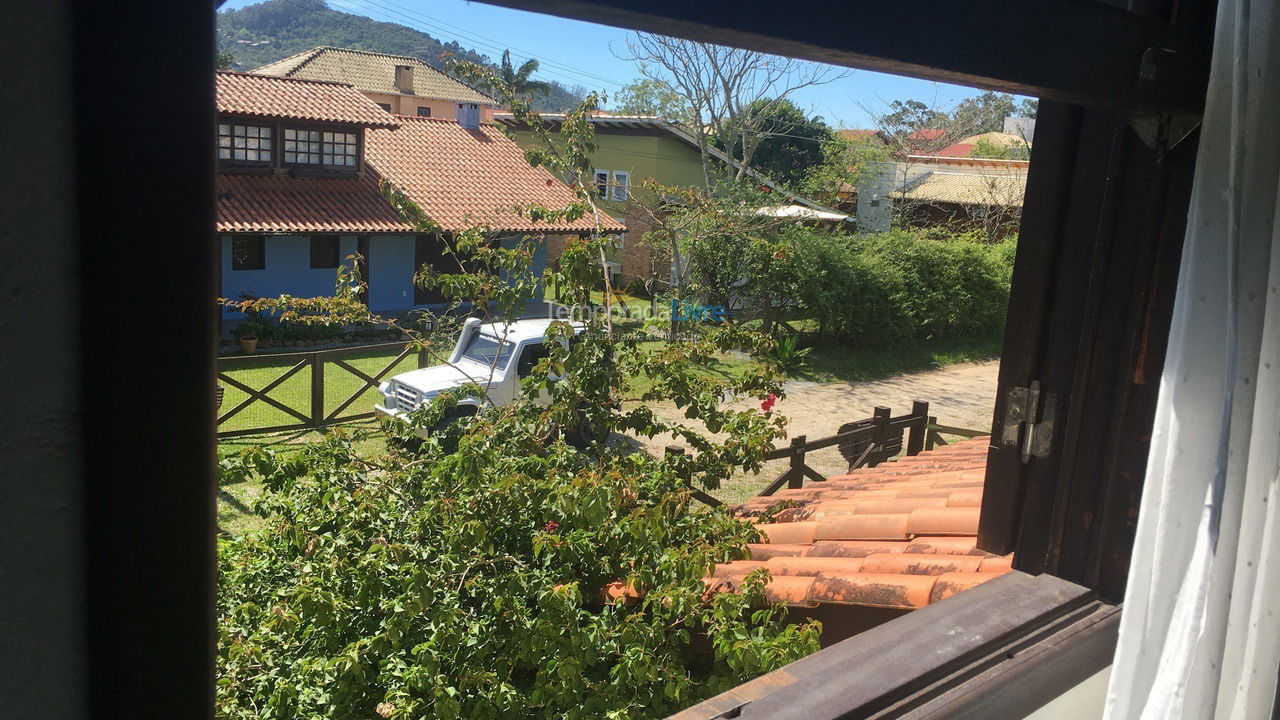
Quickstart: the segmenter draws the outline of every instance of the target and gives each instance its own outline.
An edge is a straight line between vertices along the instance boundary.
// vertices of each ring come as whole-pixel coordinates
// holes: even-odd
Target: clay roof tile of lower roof
[[[765,542],[750,545],[751,560],[727,563],[715,568],[715,580],[736,588],[735,581],[762,565],[771,575],[769,595],[783,602],[806,607],[825,603],[910,609],[927,605],[1009,571],[1012,557],[996,557],[976,547],[976,535],[988,438],[979,438],[866,469],[860,469],[831,480],[744,503],[734,510],[750,522],[785,498],[797,505],[773,513],[775,522],[757,524]]]
[[[853,604],[877,607],[902,608],[918,608],[930,603],[939,577],[920,575],[862,573],[849,574],[824,574],[814,579],[809,595],[810,602],[819,603]]]
[[[748,544],[747,548],[753,560],[758,560],[762,561],[771,559],[775,557],[797,557],[806,555],[814,546],[809,544],[778,544],[760,543],[758,544]]]
[[[772,576],[798,575],[815,577],[824,573],[857,573],[863,570],[863,558],[815,557],[775,557],[766,562],[765,566]]]
[[[918,554],[933,553],[955,555],[973,555],[990,556],[990,554],[977,548],[975,536],[940,537],[936,536],[918,536],[904,546],[904,552]]]
[[[919,554],[905,553],[894,553],[875,554],[863,559],[862,571],[872,573],[895,573],[913,575],[939,575],[950,572],[977,572],[983,560],[982,557],[967,555]]]
[[[769,543],[792,544],[790,543],[813,544],[818,523],[814,521],[806,522],[770,523],[757,525],[757,529],[762,533]]]
[[[895,514],[837,515],[818,519],[814,539],[827,540],[908,540],[908,528],[913,514],[907,513]]]
[[[908,547],[907,543],[896,541],[819,541],[810,546],[806,556],[823,557],[852,557],[861,558],[878,553],[893,553],[902,552]]]
[[[911,512],[905,525],[905,530],[912,535],[960,535],[971,536],[976,535],[978,528],[980,507],[948,507],[938,508],[924,507]]]
[[[928,602],[934,603],[983,583],[998,575],[994,573],[965,572],[952,572],[937,576]]]

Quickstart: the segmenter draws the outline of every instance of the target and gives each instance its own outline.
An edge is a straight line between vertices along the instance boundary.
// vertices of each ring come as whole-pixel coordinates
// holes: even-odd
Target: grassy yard
[[[300,421],[286,412],[263,402],[256,402],[219,425],[219,432],[293,424]],[[249,360],[250,367],[227,372],[230,377],[252,388],[263,388],[294,366],[299,360],[264,354]],[[307,416],[311,415],[311,368],[304,367],[270,391],[269,397]],[[363,385],[363,380],[332,363],[326,363],[324,379],[324,410],[326,415],[336,409]],[[372,377],[382,371],[399,353],[403,346],[397,345],[391,347],[373,348],[340,358],[346,363]],[[369,412],[380,397],[375,388],[368,388],[341,413],[347,415]],[[220,414],[226,414],[249,396],[241,390],[224,383],[225,394]],[[400,361],[383,379],[417,368],[417,355],[412,353]]]

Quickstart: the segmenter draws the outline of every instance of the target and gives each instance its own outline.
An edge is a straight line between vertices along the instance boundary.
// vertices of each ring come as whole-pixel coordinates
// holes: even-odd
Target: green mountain
[[[242,9],[219,12],[217,22],[218,52],[231,54],[234,70],[249,70],[320,45],[413,56],[444,71],[446,59],[451,57],[492,66],[496,63],[487,56],[453,42],[443,42],[428,34],[406,26],[330,9],[323,0],[269,0]],[[551,81],[550,91],[534,103],[540,111],[561,111],[581,100],[582,92]]]

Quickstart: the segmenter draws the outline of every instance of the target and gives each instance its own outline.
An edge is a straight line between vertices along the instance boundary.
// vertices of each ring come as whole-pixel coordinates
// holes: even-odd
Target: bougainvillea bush
[[[259,448],[222,461],[227,480],[254,479],[265,488],[257,507],[266,529],[219,542],[217,712],[225,718],[658,718],[816,650],[818,626],[786,624],[784,609],[764,602],[762,571],[744,581],[741,594],[709,592],[702,579],[716,562],[745,556],[745,543],[757,539],[754,528],[691,500],[692,486],[715,487],[737,467],[758,468],[763,454],[782,433],[783,420],[770,411],[779,383],[767,369],[721,380],[693,373],[692,366],[730,347],[766,351],[771,341],[731,326],[709,329],[655,348],[643,329],[616,329],[605,312],[576,327],[556,322],[549,333],[550,356],[540,361],[514,403],[482,410],[422,439],[464,395],[484,401],[479,385],[461,388],[386,426],[391,439],[384,454],[358,453],[341,432],[287,454]],[[450,236],[446,250],[457,270],[430,269],[417,280],[502,322],[511,319],[538,282],[530,273],[533,240],[495,243],[482,227]],[[592,97],[563,122],[557,150],[530,154],[530,161],[576,181],[580,202],[566,209],[523,208],[530,218],[600,216],[588,187]],[[253,306],[294,322],[397,323],[371,316],[358,299],[360,278],[344,268],[333,297],[258,299]],[[607,282],[603,261],[609,238],[594,233],[567,248],[549,279],[585,300],[597,279]],[[654,458],[618,440],[623,434],[680,439],[689,452]],[[432,221],[392,186],[385,195],[419,230],[429,233]],[[562,441],[560,429],[585,422],[590,444],[579,450]],[[765,407],[733,411],[722,406],[727,397],[758,397]],[[508,95],[503,103],[541,128],[523,99]],[[684,413],[678,422],[649,411],[655,402],[669,403]],[[447,344],[402,325],[426,352]]]

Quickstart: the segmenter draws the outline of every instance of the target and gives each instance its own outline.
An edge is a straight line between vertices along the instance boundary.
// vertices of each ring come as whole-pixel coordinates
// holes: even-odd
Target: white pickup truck
[[[392,417],[403,416],[445,391],[474,382],[484,388],[489,402],[495,406],[504,406],[518,397],[520,380],[528,376],[538,361],[548,355],[546,332],[554,319],[518,320],[509,325],[484,324],[478,319],[473,318],[466,321],[447,363],[403,373],[380,385],[379,389],[385,400],[375,406],[375,415]],[[446,420],[450,421],[476,413],[481,402],[475,398],[464,398]]]

